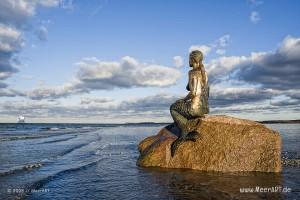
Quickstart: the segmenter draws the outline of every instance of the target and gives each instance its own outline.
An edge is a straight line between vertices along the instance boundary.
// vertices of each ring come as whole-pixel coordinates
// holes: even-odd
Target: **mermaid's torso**
[[[190,100],[191,114],[196,117],[198,116],[202,116],[209,113],[209,107],[208,103],[209,91],[208,80],[206,72],[205,71],[203,77],[202,74],[200,70],[190,70],[189,73],[189,78],[188,87],[190,91],[192,97]]]

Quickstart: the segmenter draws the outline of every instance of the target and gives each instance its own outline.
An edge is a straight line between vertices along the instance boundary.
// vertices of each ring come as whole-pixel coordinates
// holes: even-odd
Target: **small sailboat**
[[[25,117],[23,115],[19,115],[18,119],[18,123],[25,123]]]

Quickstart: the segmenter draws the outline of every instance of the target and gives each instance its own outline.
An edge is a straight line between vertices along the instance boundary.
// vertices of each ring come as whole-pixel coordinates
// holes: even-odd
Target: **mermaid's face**
[[[200,66],[200,62],[196,61],[194,58],[190,57],[189,62],[190,67],[194,68],[198,68]]]

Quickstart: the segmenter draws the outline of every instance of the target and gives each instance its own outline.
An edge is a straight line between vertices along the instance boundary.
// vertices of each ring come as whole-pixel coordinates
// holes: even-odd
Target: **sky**
[[[150,0],[146,1],[132,0],[2,0],[0,4],[0,123],[16,122],[19,115],[24,115],[27,122],[96,123],[155,122],[172,122],[169,112],[169,105],[188,94],[185,88],[188,81],[188,54],[193,50],[201,50],[204,54],[204,65],[208,75],[210,87],[210,114],[226,115],[253,120],[284,120],[299,119],[300,85],[300,2],[296,0],[278,0],[274,1],[252,0],[205,0],[201,1],[185,0]]]

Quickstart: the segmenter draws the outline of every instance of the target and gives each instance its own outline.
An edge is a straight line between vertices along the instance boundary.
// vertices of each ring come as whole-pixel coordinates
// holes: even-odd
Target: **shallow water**
[[[144,169],[136,166],[136,162],[138,155],[137,145],[143,138],[157,133],[164,125],[128,125],[124,126],[116,125],[103,125],[39,124],[26,124],[22,125],[10,124],[0,124],[0,199],[128,199],[300,199],[300,170],[299,166],[283,166],[283,173],[216,173],[191,170],[171,170],[155,168]],[[300,124],[275,124],[268,126],[280,132],[283,140],[283,158],[288,159],[300,160]],[[240,192],[241,188],[253,188],[258,187],[274,187],[278,186],[291,188],[292,192],[287,193],[279,192],[268,193],[248,192]]]

